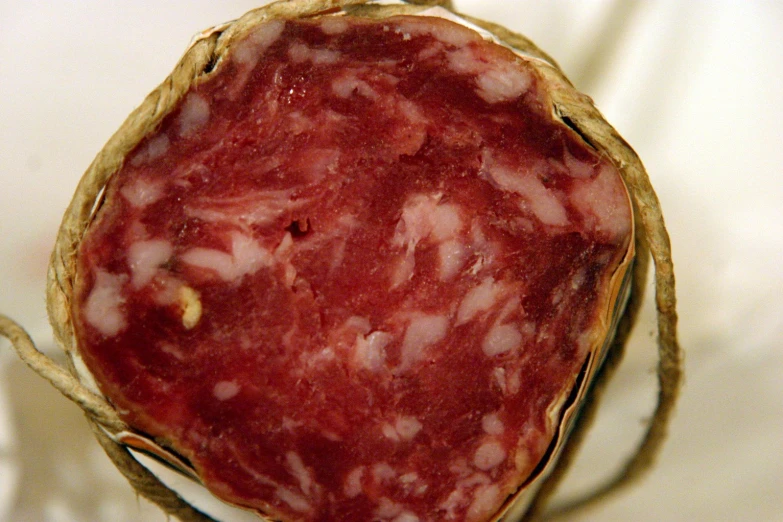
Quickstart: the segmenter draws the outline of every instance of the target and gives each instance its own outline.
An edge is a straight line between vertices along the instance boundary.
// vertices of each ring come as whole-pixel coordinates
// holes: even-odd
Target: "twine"
[[[677,324],[675,285],[670,243],[657,197],[638,157],[595,108],[588,97],[576,92],[552,59],[526,38],[497,25],[460,14],[465,19],[488,30],[513,47],[547,62],[532,64],[547,80],[555,112],[590,144],[607,156],[620,171],[631,196],[636,224],[636,251],[631,298],[603,367],[592,384],[574,428],[552,473],[546,478],[526,514],[525,520],[559,518],[578,509],[593,505],[636,481],[652,466],[665,438],[681,381],[681,356],[676,334]],[[76,251],[83,235],[102,200],[102,192],[110,176],[119,169],[128,153],[176,107],[190,88],[209,77],[233,43],[264,21],[277,18],[298,18],[342,8],[359,15],[386,16],[437,5],[451,9],[450,0],[417,0],[408,2],[417,6],[391,6],[363,5],[367,0],[294,0],[287,2],[277,2],[248,13],[235,22],[206,33],[193,43],[169,77],[130,115],[97,156],[80,181],[73,199],[64,216],[50,263],[47,288],[47,306],[55,337],[68,356],[69,373],[36,349],[28,334],[10,318],[0,315],[0,334],[8,338],[21,359],[85,412],[95,436],[111,460],[127,479],[138,494],[158,505],[164,512],[185,522],[208,522],[214,520],[190,505],[136,460],[124,446],[116,442],[111,436],[128,428],[108,402],[82,385],[76,376],[73,360],[77,349],[70,314],[70,299],[74,286]],[[621,360],[626,342],[641,306],[650,255],[655,267],[655,295],[658,318],[658,396],[656,408],[641,442],[618,474],[586,496],[556,510],[546,512],[544,508],[572,461],[595,415],[598,403],[606,384]]]
[[[668,426],[678,397],[682,376],[680,347],[677,338],[677,321],[675,283],[670,241],[658,199],[641,162],[635,153],[590,103],[567,103],[557,108],[561,115],[569,119],[594,146],[604,151],[620,169],[631,195],[636,219],[642,224],[637,239],[640,258],[647,262],[649,252],[655,268],[655,298],[657,313],[659,363],[657,367],[658,391],[657,404],[643,437],[635,452],[625,463],[616,475],[584,497],[552,512],[548,517],[557,518],[574,511],[595,504],[638,480],[652,467],[666,437]],[[634,290],[639,297],[633,302],[629,317],[637,315],[645,281],[640,277],[634,277]],[[580,433],[564,451],[563,466],[567,467],[582,438]],[[591,402],[596,403],[608,379],[602,378],[596,384]],[[594,406],[589,406],[580,428],[584,432],[594,416]],[[623,344],[630,332],[631,320],[624,320],[619,341]],[[546,494],[538,499],[532,513],[540,513],[541,503],[546,500]],[[609,363],[606,374],[611,374],[619,361],[619,357]],[[565,470],[561,470],[551,478],[555,486]],[[576,93],[578,97],[589,100],[586,96]],[[615,350],[622,348],[615,342]]]

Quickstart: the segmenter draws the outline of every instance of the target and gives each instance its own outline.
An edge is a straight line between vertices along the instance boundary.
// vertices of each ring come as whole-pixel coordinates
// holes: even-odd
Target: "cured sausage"
[[[214,495],[281,520],[379,520],[399,522],[491,519],[540,466],[556,435],[562,410],[588,359],[607,339],[633,242],[632,204],[616,167],[555,117],[541,75],[514,51],[487,40],[470,28],[440,18],[409,16],[374,19],[344,15],[264,22],[232,49],[135,148],[109,182],[101,204],[79,248],[77,280],[72,310],[80,353],[102,391],[129,425],[185,459]]]

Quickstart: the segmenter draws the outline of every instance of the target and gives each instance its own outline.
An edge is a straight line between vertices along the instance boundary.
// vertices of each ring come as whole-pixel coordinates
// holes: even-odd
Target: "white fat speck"
[[[549,196],[536,199],[536,195],[529,195],[527,204],[520,205],[521,209],[526,210],[529,206],[535,215],[544,225],[563,226],[569,223],[565,208],[558,198],[549,192]],[[534,191],[538,191],[538,184],[530,186],[535,187]],[[542,196],[544,192],[541,192],[537,195]]]
[[[467,46],[472,42],[477,42],[482,40],[482,36],[473,29],[465,26],[459,23],[451,24],[438,24],[428,29],[436,38],[448,45],[459,47]],[[446,17],[454,21],[454,17]]]
[[[399,441],[400,439],[399,433],[396,430],[392,425],[388,423],[384,423],[381,428],[383,435],[387,438],[394,441]]]
[[[483,270],[493,268],[496,259],[499,255],[501,248],[498,242],[488,240],[485,235],[477,219],[471,223],[470,238],[471,236],[471,245],[474,251],[477,255],[477,259],[474,264],[469,270],[474,276]]]
[[[272,254],[251,237],[236,231],[231,233],[232,243],[232,254],[213,249],[195,247],[185,252],[180,258],[183,262],[192,266],[208,269],[214,271],[222,279],[226,281],[235,281],[249,274],[253,274],[263,267],[271,266],[273,259]]]
[[[289,287],[293,287],[293,285],[296,279],[297,273],[296,269],[291,264],[287,264],[284,268],[284,280],[285,284]]]
[[[292,201],[294,190],[279,190],[275,191],[250,191],[242,196],[218,198],[205,198],[201,201],[196,201],[185,207],[185,214],[189,217],[197,218],[212,223],[219,223],[223,222],[241,225],[266,225],[272,223],[285,212],[294,211],[308,204],[311,200],[303,199]]]
[[[341,53],[335,51],[324,49],[313,49],[302,43],[298,42],[291,45],[288,51],[289,58],[295,63],[300,63],[306,61],[310,61],[315,64],[332,64],[339,60]]]
[[[498,68],[487,70],[480,74],[476,80],[477,86],[477,94],[483,99],[489,103],[495,103],[512,100],[518,97],[526,92],[530,86],[532,79],[529,74],[509,64],[504,63],[497,66]]]
[[[425,493],[429,485],[422,481],[418,474],[414,471],[403,474],[398,479],[398,481],[401,486],[403,491],[406,496],[411,494],[415,496],[420,496]]]
[[[471,473],[466,463],[463,463],[464,471],[460,473],[461,479],[456,482],[456,487],[449,495],[446,500],[439,505],[440,508],[446,511],[445,519],[450,520],[461,518],[456,512],[459,509],[464,508],[469,501],[467,494],[469,490],[478,486],[480,487],[491,483],[490,479],[485,473],[479,472]],[[454,468],[454,463],[449,469]]]
[[[344,439],[340,435],[334,432],[326,430],[322,430],[321,435],[328,440],[335,442],[341,441]]]
[[[500,367],[497,367],[493,369],[492,377],[498,386],[503,394],[506,395],[507,393],[506,372],[504,368]]]
[[[471,275],[475,275],[479,273],[484,267],[486,260],[483,255],[478,255],[476,260],[473,264],[468,270]]]
[[[329,267],[329,274],[331,274],[342,265],[348,239],[352,232],[359,226],[356,217],[351,215],[341,216],[337,221],[337,226],[328,232],[324,232],[319,236],[319,240],[323,242],[329,241],[333,246],[332,251],[332,258]]]
[[[425,238],[430,235],[434,227],[436,220],[435,215],[440,195],[427,196],[419,194],[411,197],[405,202],[401,213],[401,217],[397,224],[392,240],[392,244],[399,247],[407,246],[409,250]]]
[[[166,134],[161,134],[150,140],[147,145],[146,150],[146,159],[149,161],[154,160],[162,156],[168,151],[170,144],[170,140]]]
[[[301,490],[305,495],[309,495],[313,484],[313,480],[309,470],[305,466],[300,456],[296,453],[292,451],[286,452],[286,459],[290,473],[299,481]]]
[[[156,180],[154,181],[141,178],[137,178],[121,188],[120,191],[121,195],[133,206],[141,209],[161,199],[164,193],[164,182]]]
[[[293,111],[287,115],[288,132],[294,135],[299,135],[312,128],[314,122],[310,117],[306,116],[300,111]]]
[[[477,488],[474,493],[472,502],[466,514],[467,521],[474,521],[485,520],[496,511],[499,506],[501,499],[499,487],[494,484],[489,485],[482,485]]]
[[[395,517],[391,522],[419,522],[420,518],[412,512],[408,511],[404,511]]]
[[[516,368],[507,375],[508,394],[513,395],[519,392],[521,384],[521,380],[520,369]]]
[[[462,267],[467,257],[468,252],[465,246],[458,240],[454,239],[441,243],[438,248],[439,262],[439,279],[442,281],[447,281],[453,278],[459,271]]]
[[[397,432],[403,440],[412,440],[421,430],[423,426],[416,417],[410,416],[400,416],[395,423],[395,428]]]
[[[563,162],[569,175],[575,178],[586,179],[592,177],[594,170],[594,165],[590,163],[584,162],[576,159],[566,147],[563,156]]]
[[[371,324],[369,320],[365,317],[357,316],[355,315],[348,318],[344,324],[344,328],[350,330],[354,330],[364,335],[368,334],[371,329]]]
[[[333,172],[337,166],[341,155],[340,151],[336,149],[312,149],[308,151],[307,157],[306,168],[310,183],[319,183],[329,172]]]
[[[525,444],[521,441],[526,440],[520,437],[520,445],[519,443],[514,456],[515,467],[519,473],[525,472],[530,470],[532,463],[528,452]]]
[[[291,233],[287,231],[284,235],[279,244],[275,249],[273,254],[276,259],[280,262],[288,257],[292,253],[292,249],[294,242]]]
[[[260,25],[250,34],[249,39],[258,46],[262,50],[264,50],[274,43],[282,33],[285,26],[285,21],[277,19],[279,20],[271,20]]]
[[[446,44],[460,48],[466,46],[471,42],[480,40],[481,38],[476,32],[465,27],[455,24],[439,24],[432,28],[432,33],[437,39]]]
[[[458,74],[476,75],[484,71],[488,66],[484,61],[479,58],[471,47],[462,47],[448,53],[448,65],[450,69]]]
[[[512,324],[506,324],[502,325],[494,325],[484,339],[482,346],[484,354],[491,357],[509,352],[518,348],[522,341],[522,336],[517,328]]]
[[[200,95],[191,92],[186,98],[178,118],[179,132],[180,136],[187,136],[207,122],[210,116],[210,109],[208,101]]]
[[[346,496],[350,498],[354,498],[363,492],[363,490],[361,481],[365,470],[364,466],[355,467],[351,472],[349,472],[344,481],[343,490]]]
[[[293,286],[298,272],[291,262],[290,259],[293,252],[293,240],[290,232],[286,232],[278,247],[274,250],[273,255],[275,262],[282,266],[284,275],[283,280],[284,282],[289,288]]]
[[[504,191],[516,193],[525,199],[520,203],[520,210],[531,212],[543,225],[558,226],[563,226],[569,223],[565,208],[555,192],[546,188],[536,174],[535,169],[522,171],[516,171],[495,158],[496,154],[485,148],[482,152],[482,164],[479,175],[483,179],[487,180],[491,185]]]
[[[113,337],[126,328],[127,322],[122,308],[125,302],[122,290],[128,279],[127,274],[120,274],[116,275],[99,269],[96,273],[95,283],[85,303],[84,311],[86,321],[102,334],[108,337]]]
[[[391,242],[393,246],[405,248],[404,253],[392,271],[392,289],[412,278],[415,266],[415,249],[420,242],[431,235],[439,242],[448,239],[459,231],[461,224],[458,213],[452,205],[445,205],[440,209],[438,205],[442,194],[426,195],[418,194],[409,198],[404,205]],[[437,236],[432,233],[437,229]]]
[[[485,432],[491,435],[498,435],[502,434],[505,428],[503,422],[499,417],[497,413],[493,412],[485,415],[482,419],[482,427]]]
[[[340,34],[349,28],[349,24],[344,17],[338,16],[327,16],[322,19],[320,26],[321,29],[324,34],[331,35]]]
[[[443,46],[439,44],[434,44],[424,48],[417,56],[417,60],[422,61],[426,60],[429,58],[434,56],[439,53],[443,50]]]
[[[535,229],[534,221],[531,219],[523,217],[518,217],[511,220],[511,223],[522,233],[532,233]]]
[[[358,366],[374,372],[378,372],[383,369],[386,358],[386,354],[385,347],[393,340],[393,336],[387,332],[377,331],[366,336],[358,335],[354,347],[354,360]]]
[[[349,72],[334,79],[331,84],[332,92],[339,97],[346,99],[350,97],[355,93],[371,100],[378,100],[380,96],[368,83],[355,76],[355,73]]]
[[[195,163],[189,162],[175,168],[172,172],[173,184],[179,187],[188,189],[192,187],[194,183],[208,183],[214,179],[214,171],[201,163]]]
[[[281,20],[273,20],[260,25],[249,35],[247,39],[239,44],[233,53],[233,57],[237,62],[250,68],[256,65],[259,55],[262,53],[278,39],[284,28],[285,22]]]
[[[474,455],[473,462],[476,468],[486,471],[490,470],[503,462],[506,456],[506,452],[501,443],[495,440],[491,440],[479,446]]]
[[[408,249],[397,261],[391,276],[391,289],[394,289],[401,285],[412,278],[415,267],[415,261],[414,252],[412,249]]]
[[[407,122],[401,121],[395,128],[393,133],[389,137],[390,142],[388,144],[397,155],[414,155],[420,150],[428,136],[427,125],[427,120],[421,116],[420,112],[415,104],[398,96],[394,98],[393,106],[387,107],[387,113],[404,116]]]
[[[173,254],[173,247],[169,241],[163,240],[148,240],[146,241],[139,241],[129,245],[127,257],[128,265],[131,271],[131,285],[136,290],[140,289],[147,285],[155,275],[159,267],[167,262]]]
[[[224,280],[229,281],[235,279],[236,273],[233,257],[228,253],[212,249],[197,247],[187,251],[181,256],[181,260],[185,263],[189,265],[214,271]]]
[[[517,294],[507,301],[497,318],[496,324],[499,324],[503,322],[512,314],[516,311],[518,311],[522,314],[524,314],[524,310],[521,305],[520,297]]]
[[[573,276],[571,282],[571,290],[577,290],[584,284],[586,275],[584,268],[580,268]]]
[[[137,241],[148,240],[151,236],[145,225],[141,221],[141,213],[135,213],[130,224],[123,235],[125,240],[126,244],[131,244]]]
[[[463,477],[470,475],[472,471],[468,464],[467,460],[463,457],[459,457],[449,464],[449,471],[459,477],[465,478]]]
[[[261,246],[256,240],[249,236],[235,231],[232,235],[232,252],[234,260],[235,269],[240,277],[246,274],[250,274],[254,273],[262,267],[271,265],[272,259],[269,251]]]
[[[464,489],[458,488],[453,490],[446,499],[438,505],[438,509],[445,511],[445,520],[453,520],[457,518],[456,510],[465,503],[465,498]]]
[[[130,162],[132,166],[138,166],[152,161],[164,155],[168,151],[170,144],[169,137],[165,134],[161,134],[149,140],[145,146],[134,155]]]
[[[320,49],[315,51],[312,59],[313,63],[318,64],[332,64],[337,62],[341,57],[341,53],[335,51]]]
[[[560,304],[564,296],[564,289],[561,285],[553,290],[551,298],[551,303],[556,306]]]
[[[399,366],[397,370],[401,372],[406,371],[422,358],[425,350],[430,346],[439,342],[446,336],[449,324],[448,318],[444,315],[431,315],[416,313],[413,317],[406,331],[401,348],[401,358]]]
[[[304,423],[300,421],[296,421],[293,419],[284,416],[282,420],[282,427],[288,431],[292,432],[296,429],[304,425]]]
[[[503,287],[501,283],[496,283],[492,277],[485,277],[480,284],[467,292],[458,309],[456,325],[459,325],[472,320],[479,314],[490,310],[498,301],[500,295],[503,291]]]
[[[493,370],[492,377],[504,395],[513,395],[519,392],[521,383],[520,368],[507,372],[503,367],[497,367]]]
[[[374,516],[383,519],[389,519],[398,515],[404,510],[403,506],[385,497],[381,497],[378,502],[378,506],[375,511]]]
[[[468,476],[458,481],[457,484],[458,487],[466,488],[470,488],[479,485],[492,483],[489,477],[486,473],[480,472],[474,472]]]
[[[180,361],[184,361],[186,359],[186,355],[184,351],[178,346],[174,344],[166,342],[161,342],[158,346],[162,352],[170,355]]]
[[[592,346],[596,345],[598,341],[593,330],[587,330],[579,334],[576,339],[578,349],[580,354],[587,354]]]
[[[328,346],[314,353],[303,352],[301,357],[304,361],[305,366],[308,368],[319,368],[335,360],[336,357],[333,349]]]
[[[404,484],[410,484],[418,480],[419,478],[418,474],[415,472],[411,472],[404,474],[399,477],[399,481]]]
[[[418,20],[406,20],[400,22],[396,31],[398,33],[407,33],[411,35],[431,35],[439,41],[451,46],[462,47],[468,45],[470,42],[482,39],[475,31],[460,25],[453,23],[436,24],[424,23]]]
[[[611,166],[603,166],[596,177],[591,180],[575,180],[574,187],[570,195],[570,199],[576,207],[585,217],[586,223],[594,226],[596,231],[603,233],[613,239],[624,237],[630,232],[631,222],[630,208],[625,187]]]
[[[213,396],[217,399],[221,401],[225,401],[230,399],[234,397],[238,394],[240,390],[240,386],[234,381],[219,381],[214,385],[213,390]]]
[[[278,487],[276,490],[276,495],[293,509],[299,512],[306,512],[311,510],[311,506],[305,497],[285,487]]]
[[[460,209],[457,205],[451,204],[440,204],[435,207],[431,217],[432,221],[432,236],[435,241],[440,242],[450,239],[458,235],[462,229],[463,225],[460,215]]]
[[[529,321],[523,321],[520,326],[520,333],[526,338],[533,338],[536,332],[536,328],[535,324]]]
[[[396,108],[408,121],[411,125],[426,124],[429,120],[421,111],[418,104],[411,101],[403,97],[395,97]],[[390,84],[394,85],[399,81],[396,77],[385,75],[384,77]],[[423,137],[426,138],[426,132],[422,129],[420,129],[425,136]],[[455,205],[443,205],[446,206],[457,208]],[[419,149],[417,148],[410,152],[414,152]],[[410,128],[405,131],[410,132]]]
[[[396,471],[386,462],[380,462],[373,465],[372,470],[372,475],[376,482],[381,483],[395,478],[397,475]]]

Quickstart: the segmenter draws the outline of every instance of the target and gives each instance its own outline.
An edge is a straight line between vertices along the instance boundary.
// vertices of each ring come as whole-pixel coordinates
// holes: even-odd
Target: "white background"
[[[680,339],[686,351],[687,379],[668,443],[656,468],[641,484],[575,520],[640,521],[783,521],[783,175],[783,2],[761,1],[505,1],[456,0],[459,9],[526,34],[557,59],[579,89],[586,91],[644,160],[662,203],[673,244],[680,303]],[[63,212],[82,173],[129,112],[169,73],[195,32],[238,16],[256,5],[248,0],[224,1],[115,2],[89,1],[11,2],[0,3],[0,310],[28,328],[41,348],[60,361],[45,315],[44,282],[48,257]],[[137,499],[91,438],[81,412],[15,359],[5,341],[0,341],[0,521],[166,521],[157,509]],[[633,445],[654,400],[654,318],[648,306],[582,456],[561,495],[584,491],[612,471]],[[225,513],[226,520],[237,520],[237,513]]]

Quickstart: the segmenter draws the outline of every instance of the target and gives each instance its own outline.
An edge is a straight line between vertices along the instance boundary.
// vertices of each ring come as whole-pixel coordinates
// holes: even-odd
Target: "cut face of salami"
[[[437,18],[402,16],[379,20],[327,15],[318,19],[266,21],[238,43],[129,156],[107,185],[103,201],[80,246],[73,313],[80,353],[101,389],[131,427],[187,460],[208,489],[224,500],[284,520],[478,521],[491,519],[541,464],[557,433],[563,407],[589,357],[601,348],[610,333],[618,282],[626,271],[633,230],[630,202],[617,169],[554,116],[542,77],[519,56],[462,26]]]

